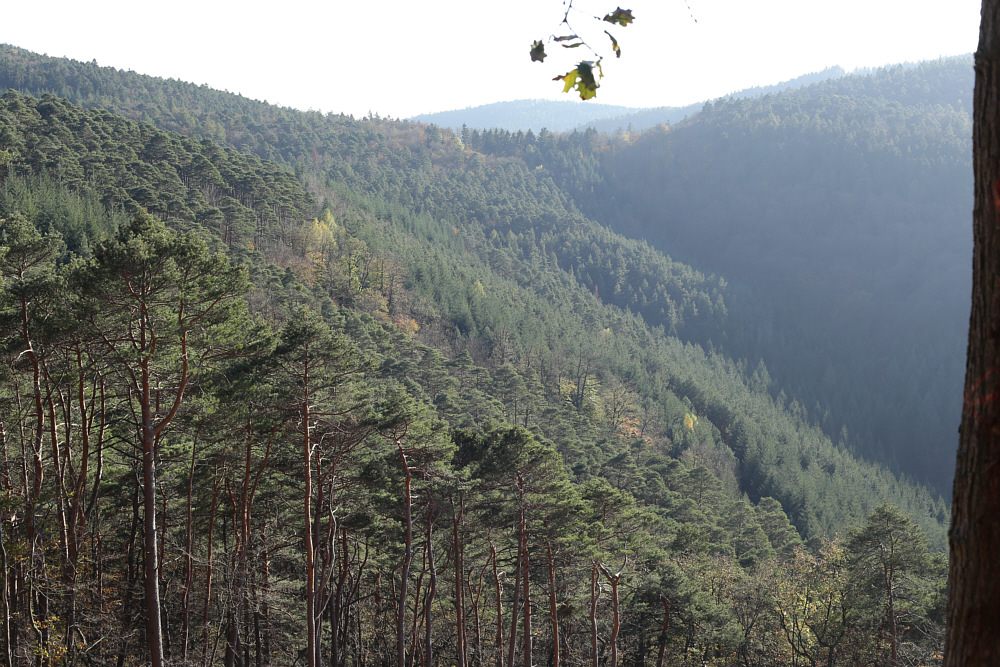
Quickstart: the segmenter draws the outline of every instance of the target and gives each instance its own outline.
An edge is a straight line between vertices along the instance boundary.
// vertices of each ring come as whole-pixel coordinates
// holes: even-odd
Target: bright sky
[[[563,34],[564,0],[437,0],[429,3],[410,0],[284,0],[266,3],[223,0],[173,0],[166,2],[111,0],[8,1],[0,16],[0,41],[52,56],[64,56],[146,74],[189,81],[296,108],[404,118],[416,114],[526,98],[571,99],[552,78],[573,68],[581,57],[593,59],[584,49],[566,50],[550,43],[545,63],[531,63],[528,54],[532,40]],[[615,9],[619,1],[574,0],[571,22],[575,32],[589,31],[605,58],[605,76],[596,101],[625,106],[678,106],[705,100],[757,85],[768,85],[836,65],[851,70],[974,52],[978,39],[980,0],[628,0],[636,23],[623,29],[592,20]],[[616,35],[624,55],[615,62],[604,27]]]

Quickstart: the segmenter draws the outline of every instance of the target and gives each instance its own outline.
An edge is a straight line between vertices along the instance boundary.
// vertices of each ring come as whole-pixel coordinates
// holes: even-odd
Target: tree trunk
[[[184,582],[181,597],[182,627],[181,633],[182,655],[182,663],[187,662],[190,643],[189,639],[190,605],[191,591],[193,583],[194,564],[193,557],[193,494],[197,444],[197,437],[192,441],[191,452],[191,460],[189,468],[188,481],[186,515]]]
[[[522,539],[521,548],[523,552],[523,572],[522,576],[523,586],[523,661],[524,667],[532,667],[532,629],[530,587],[530,562],[527,544],[527,536],[523,534]]]
[[[1000,664],[1000,566],[995,555],[1000,551],[1000,527],[995,519],[1000,513],[1000,346],[1000,120],[1000,0],[983,0],[979,46],[975,58],[976,83],[974,96],[973,167],[975,178],[973,284],[964,403],[953,496],[950,536],[951,557],[950,562],[946,666]]]
[[[434,524],[436,519],[433,509],[433,502],[428,492],[429,501],[432,505],[428,507],[428,512],[426,528],[426,553],[430,579],[424,609],[425,619],[424,623],[425,629],[425,664],[429,667],[434,664],[433,653],[433,634],[432,630],[433,612],[433,604],[436,596],[437,578],[433,555],[433,546],[432,541]]]
[[[303,496],[303,507],[306,579],[305,583],[307,635],[307,663],[309,667],[316,667],[317,639],[315,552],[312,518],[312,449],[310,423],[310,410],[309,377],[307,368],[302,377],[304,397],[302,405],[304,483]]]
[[[599,568],[611,585],[613,612],[613,621],[612,630],[610,638],[611,650],[609,667],[618,667],[618,659],[617,640],[620,629],[620,623],[619,600],[618,587],[622,574],[622,570],[615,574],[611,574],[602,564],[599,564]]]
[[[503,646],[504,642],[503,633],[502,592],[500,577],[497,566],[497,555],[495,546],[490,539],[490,546],[491,558],[495,588],[496,616],[497,629],[496,632],[496,662],[499,667],[505,667],[504,659]]]
[[[332,608],[331,657],[331,667],[339,667],[341,660],[340,652],[341,648],[340,637],[340,629],[342,625],[344,590],[348,573],[348,564],[349,554],[346,528],[341,527],[341,543],[342,553],[338,567],[339,568],[337,582],[335,588]]]
[[[560,642],[555,575],[554,556],[552,550],[551,543],[548,543],[546,549],[549,585],[549,598],[550,618],[552,637],[552,667],[561,667]]]
[[[202,638],[202,662],[207,664],[206,660],[209,643],[209,622],[209,616],[213,578],[213,540],[218,498],[218,465],[213,468],[213,487],[207,535],[206,556],[206,569],[201,632]]]
[[[523,501],[524,493],[523,487],[519,482],[520,508],[518,514],[518,548],[515,567],[515,579],[513,589],[513,596],[511,608],[510,635],[508,639],[508,648],[506,664],[513,667],[516,650],[517,626],[520,607],[521,577],[524,576],[523,569],[524,564],[523,559],[524,552],[520,547],[525,530],[525,513]]]
[[[413,557],[412,542],[413,529],[411,488],[412,480],[407,458],[401,443],[397,440],[397,447],[404,471],[404,515],[405,529],[403,561],[400,570],[399,598],[397,602],[396,625],[396,657],[397,667],[406,667],[406,632],[405,628],[406,602],[409,572]]]
[[[598,654],[598,637],[597,620],[598,586],[597,582],[598,574],[598,563],[595,561],[592,566],[591,581],[591,602],[589,619],[590,623],[591,637],[591,659],[592,667],[599,667]]]
[[[156,482],[155,437],[151,407],[153,402],[148,368],[144,365],[142,369],[142,395],[141,399],[142,421],[141,429],[142,445],[142,462],[144,525],[144,565],[147,642],[151,667],[163,667],[163,655],[162,626],[160,611],[158,541],[156,518]]]
[[[466,660],[467,650],[466,645],[464,595],[464,577],[463,546],[460,536],[460,527],[464,513],[464,499],[460,493],[457,507],[453,507],[453,532],[452,536],[453,542],[455,582],[455,612],[456,634],[456,656],[457,660],[456,667],[466,667]]]
[[[2,637],[1,635],[3,654],[2,658],[4,667],[13,667],[13,651],[11,641],[12,634],[11,629],[11,607],[8,602],[9,577],[10,571],[8,558],[5,543],[6,539],[1,521],[0,523],[0,568],[2,568],[2,579],[0,593],[0,613],[3,617]]]
[[[663,667],[667,638],[667,634],[669,630],[669,616],[670,604],[668,598],[661,593],[660,593],[659,597],[664,609],[664,622],[660,637],[659,643],[660,643],[656,667]]]

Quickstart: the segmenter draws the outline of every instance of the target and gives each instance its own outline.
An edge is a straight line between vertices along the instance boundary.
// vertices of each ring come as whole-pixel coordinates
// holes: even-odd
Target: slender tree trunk
[[[133,593],[137,579],[136,552],[137,548],[136,544],[139,522],[139,483],[137,474],[133,468],[133,477],[135,484],[132,495],[132,513],[129,536],[125,551],[125,557],[127,565],[126,574],[126,582],[123,603],[121,609],[121,624],[124,630],[133,626],[133,619],[136,615],[133,606]],[[126,657],[126,647],[123,642],[116,663],[119,667],[123,667]]]
[[[463,546],[460,536],[460,526],[464,512],[464,498],[459,493],[458,506],[453,508],[452,536],[453,542],[455,582],[455,612],[456,634],[456,647],[457,667],[466,667],[466,657],[467,653],[465,628],[464,587],[464,578],[463,573],[464,569]]]
[[[475,654],[477,664],[483,664],[483,658],[482,633],[480,611],[480,603],[484,586],[484,576],[487,565],[484,564],[483,568],[479,572],[477,590],[473,593],[472,582],[472,568],[468,572],[468,579],[467,584],[472,604],[474,629],[475,631]]]
[[[657,661],[657,667],[663,667],[663,663],[665,656],[665,652],[667,640],[667,634],[669,630],[669,623],[670,603],[668,598],[660,592],[659,598],[664,608],[664,621],[659,640],[659,649]]]
[[[422,567],[419,574],[416,579],[414,590],[412,591],[413,599],[413,610],[412,615],[413,619],[410,637],[410,654],[409,661],[410,665],[414,665],[417,660],[417,656],[421,654],[420,639],[419,632],[423,618],[420,603],[422,593],[424,576],[427,571],[427,554],[424,550],[422,553],[423,559]]]
[[[506,661],[507,665],[513,667],[516,648],[517,626],[520,605],[521,579],[524,575],[523,568],[523,551],[520,547],[525,528],[525,511],[523,505],[523,489],[519,487],[519,493],[522,499],[518,513],[518,527],[517,542],[518,546],[515,569],[515,578],[513,590],[513,598],[511,608],[511,616],[510,635],[508,639],[508,649]]]
[[[11,610],[8,600],[8,593],[10,584],[9,577],[11,572],[6,547],[6,536],[2,522],[0,522],[0,568],[2,568],[2,590],[0,590],[0,613],[3,617],[3,633],[1,639],[3,646],[3,667],[13,667],[13,649],[11,641]]]
[[[496,636],[496,661],[499,667],[505,667],[503,646],[504,644],[503,629],[502,596],[502,589],[497,564],[497,554],[495,546],[490,539],[491,560],[493,569],[493,575],[495,584],[496,618],[497,625]]]
[[[308,365],[302,374],[303,400],[301,408],[303,440],[303,470],[304,478],[303,501],[303,524],[304,532],[306,607],[307,639],[307,667],[318,667],[317,662],[318,658],[317,651],[318,646],[317,629],[318,620],[317,616],[316,593],[315,538],[314,534],[312,501],[313,495],[313,480],[310,399],[310,380]]]
[[[434,666],[432,638],[433,605],[436,593],[437,583],[437,578],[433,555],[433,548],[432,541],[435,518],[433,514],[433,506],[428,508],[426,535],[426,552],[430,578],[424,612],[425,612],[425,664],[429,667]]]
[[[192,442],[187,495],[185,543],[185,569],[184,582],[181,599],[182,623],[182,662],[186,663],[188,659],[188,653],[190,645],[190,606],[191,590],[193,583],[194,566],[193,557],[193,497],[194,475],[197,445],[197,438]]]
[[[896,667],[898,663],[898,633],[895,606],[895,599],[894,572],[891,563],[888,568],[886,579],[887,610],[890,641],[890,667]]]
[[[143,494],[144,520],[144,570],[147,625],[146,623],[147,643],[151,667],[163,667],[163,648],[159,578],[158,539],[156,519],[156,485],[155,436],[152,412],[152,392],[148,364],[143,362],[142,373],[141,419]]]
[[[412,505],[411,491],[412,479],[407,459],[401,443],[397,439],[397,449],[403,465],[404,473],[404,520],[405,524],[404,547],[404,554],[401,569],[396,618],[396,657],[397,667],[406,667],[406,603],[409,572],[413,557],[412,540],[413,536]]]
[[[523,572],[522,576],[523,588],[523,605],[524,609],[523,614],[523,661],[524,667],[532,667],[532,626],[531,609],[530,586],[530,563],[526,535],[522,535],[521,542],[521,548],[523,552]]]
[[[953,495],[950,540],[951,549],[945,666],[1000,664],[1000,560],[1000,527],[995,518],[1000,515],[1000,300],[1000,0],[983,0],[979,44],[975,59],[976,77],[973,118],[973,168],[975,178],[973,284],[964,403]]]
[[[338,565],[338,575],[335,587],[332,607],[331,636],[331,667],[339,667],[341,661],[340,650],[341,652],[340,631],[343,624],[343,608],[344,592],[348,571],[349,553],[346,527],[341,527],[341,555]]]
[[[270,578],[270,569],[269,554],[267,544],[266,534],[262,528],[261,539],[262,548],[261,559],[261,592],[260,611],[263,621],[264,627],[262,641],[262,648],[265,664],[270,664],[270,650],[271,630],[268,599],[270,592],[269,582]]]
[[[589,617],[591,633],[591,657],[592,667],[599,667],[598,652],[597,604],[598,600],[598,563],[595,561],[592,566],[591,581],[591,604]]]
[[[202,625],[202,658],[203,664],[207,664],[207,654],[209,643],[208,619],[211,600],[213,577],[213,542],[218,496],[218,466],[216,465],[213,472],[213,487],[208,530],[206,540],[206,564],[205,587],[203,602]]]
[[[618,667],[618,655],[617,640],[620,629],[619,599],[618,588],[622,573],[621,571],[613,575],[601,564],[600,569],[611,585],[612,594],[613,622],[610,640],[611,648],[610,663],[610,667]]]
[[[552,636],[552,667],[561,667],[560,644],[557,601],[555,578],[555,572],[554,559],[551,544],[547,544],[546,550],[548,571],[550,620]]]

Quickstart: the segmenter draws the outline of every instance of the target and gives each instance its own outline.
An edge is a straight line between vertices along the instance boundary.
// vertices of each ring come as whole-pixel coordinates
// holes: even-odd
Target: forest
[[[729,356],[729,338],[744,297],[721,273],[704,273],[601,221],[583,195],[603,174],[597,154],[620,155],[623,139],[589,133],[521,135],[453,131],[419,123],[294,111],[201,87],[0,46],[0,451],[2,655],[4,665],[517,665],[908,665],[940,663],[943,643],[948,509],[940,494],[837,439],[757,355]]]
[[[763,360],[781,389],[798,400],[829,435],[860,455],[883,463],[945,494],[951,489],[964,368],[972,239],[967,220],[972,207],[971,110],[973,74],[971,57],[959,57],[836,78],[782,93],[717,100],[682,123],[614,137],[590,131],[559,135],[469,131],[469,145],[489,153],[522,157],[544,166],[584,213],[704,271],[725,276],[729,286],[727,322],[712,333],[712,342],[735,359]]]

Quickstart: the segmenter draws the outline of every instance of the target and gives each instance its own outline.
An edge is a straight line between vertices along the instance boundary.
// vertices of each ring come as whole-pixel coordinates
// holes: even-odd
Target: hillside
[[[662,646],[672,665],[712,653],[728,665],[752,656],[780,664],[799,651],[837,650],[845,659],[884,654],[881,586],[853,594],[854,583],[879,574],[868,535],[883,524],[913,547],[901,571],[913,572],[905,649],[924,660],[939,651],[945,507],[941,498],[839,448],[798,409],[772,397],[768,369],[729,359],[710,344],[731,316],[729,285],[584,217],[558,182],[528,159],[472,151],[447,130],[410,123],[295,112],[190,85],[2,48],[0,86],[17,85],[0,99],[0,215],[3,237],[3,444],[6,553],[29,554],[8,571],[14,653],[84,655],[98,663],[143,661],[159,632],[170,658],[292,662],[306,647],[332,664],[389,661],[399,647],[431,665],[434,653],[458,664],[473,654],[511,664],[536,652],[583,662],[590,638],[636,662]],[[815,640],[772,641],[818,571],[826,593],[850,603],[850,640],[832,649]],[[485,639],[484,623],[510,629],[506,643]],[[661,593],[672,601],[670,632],[662,635]],[[532,629],[531,617],[548,611],[552,626]],[[757,607],[752,622],[739,609]]]
[[[724,275],[729,284],[727,327],[711,336],[715,345],[752,364],[762,358],[776,381],[775,391],[794,399],[834,440],[946,492],[951,485],[964,363],[971,234],[967,215],[971,208],[970,115],[972,71],[968,57],[860,74],[760,98],[719,100],[682,124],[616,139],[590,131],[558,136],[512,135],[501,132],[472,132],[467,144],[490,154],[520,157],[546,170],[587,214],[704,270]]]
[[[728,340],[720,341],[731,354],[750,359],[763,358],[785,391],[814,407],[813,418],[820,419],[829,409],[828,432],[848,429],[858,450],[947,492],[951,484],[964,365],[971,244],[971,61],[962,58],[835,80],[783,95],[720,102],[671,132],[655,132],[602,156],[603,198],[584,210],[701,268],[725,275],[740,296],[733,299]]]
[[[531,132],[537,133],[544,129],[553,132],[594,129],[601,132],[614,133],[628,130],[636,132],[663,125],[674,125],[702,110],[703,102],[679,107],[662,107],[638,109],[588,102],[566,101],[520,100],[511,102],[502,102],[465,109],[423,114],[414,117],[410,120],[447,127],[459,134],[464,126],[469,129]],[[732,93],[731,98],[752,98],[799,88],[828,79],[844,76],[844,69],[832,67],[773,85],[752,88]]]
[[[460,132],[463,125],[479,129],[498,128],[515,132],[531,130],[537,132],[544,128],[554,132],[569,131],[602,119],[620,116],[640,111],[627,107],[571,101],[520,100],[490,104],[461,110],[443,111],[418,115],[409,120],[433,124]]]

